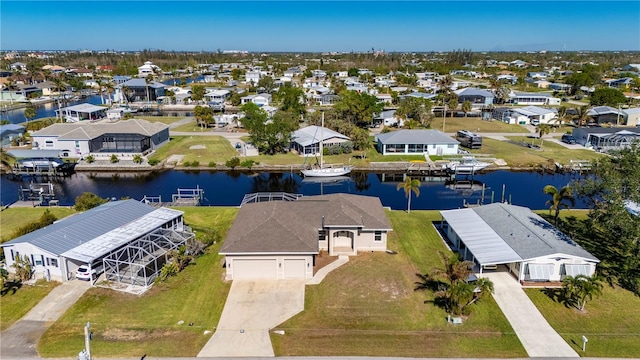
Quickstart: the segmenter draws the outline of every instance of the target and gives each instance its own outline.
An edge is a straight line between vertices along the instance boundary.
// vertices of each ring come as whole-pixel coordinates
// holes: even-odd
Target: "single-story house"
[[[121,156],[133,156],[137,154],[145,154],[160,147],[169,141],[169,126],[158,122],[153,123],[145,120],[134,119],[109,123],[90,123],[86,122],[68,123],[57,123],[35,132],[31,133],[32,142],[35,149],[64,150],[69,152],[71,157],[81,158],[91,154],[95,157],[108,157],[114,154]]]
[[[529,119],[529,123],[533,125],[544,124],[550,124],[554,122],[557,118],[557,112],[553,109],[543,108],[535,106],[527,106],[520,108],[513,108],[512,111],[527,117]]]
[[[630,108],[628,109],[622,110],[622,111],[624,115],[624,124],[627,126],[639,126],[640,124],[640,108]]]
[[[454,91],[458,96],[458,103],[461,104],[468,100],[473,106],[479,107],[488,106],[494,103],[494,94],[489,91],[481,89],[475,88],[465,88],[458,90]]]
[[[258,94],[245,96],[241,98],[241,104],[245,104],[251,102],[252,102],[259,106],[269,105],[271,102],[272,97],[271,94],[263,93]]]
[[[601,124],[606,123],[617,124],[621,124],[625,116],[624,112],[618,109],[608,106],[598,106],[588,110],[587,114],[592,118],[594,123]]]
[[[392,228],[379,199],[375,197],[347,194],[332,194],[328,195],[301,197],[293,201],[273,201],[246,203],[242,205],[219,253],[225,256],[226,280],[265,278],[276,279],[299,278],[308,279],[313,277],[316,256],[322,251],[326,251],[330,257],[342,255],[354,256],[361,251],[387,251],[387,234]]]
[[[87,120],[93,121],[95,120],[99,120],[106,117],[106,115],[108,108],[87,103],[84,103],[62,108],[55,110],[56,117],[60,118],[64,118],[65,122],[77,122]]]
[[[561,99],[553,97],[551,94],[545,93],[518,93],[512,92],[509,96],[510,98],[508,102],[518,105],[538,105],[543,106],[556,105],[560,105]]]
[[[384,110],[378,114],[374,114],[373,119],[373,123],[377,125],[381,124],[385,126],[393,126],[402,127],[404,124],[404,120],[399,118],[395,116],[396,109],[391,109],[387,110]]]
[[[23,136],[25,132],[25,127],[17,124],[0,124],[0,142],[2,147],[8,146],[14,138],[18,138]]]
[[[162,266],[168,259],[168,252],[183,244],[195,235],[185,231],[182,211],[165,208],[156,208],[133,199],[112,201],[79,214],[70,216],[48,226],[11,240],[0,245],[3,249],[8,270],[12,271],[16,258],[26,256],[33,267],[34,277],[40,279],[67,281],[74,279],[75,272],[81,266],[88,266],[99,274],[104,271],[108,280],[136,285],[149,286],[159,273]]]
[[[458,153],[459,142],[447,135],[437,130],[403,130],[405,129],[376,135],[377,146],[377,150],[384,155],[422,154],[443,155],[454,155]]]
[[[413,92],[408,94],[399,96],[400,100],[402,100],[406,98],[407,97],[412,97],[424,99],[429,100],[435,99],[437,96],[437,94],[431,93],[415,92]]]
[[[442,229],[453,249],[459,252],[464,260],[472,261],[475,265],[475,270],[481,273],[485,266],[505,265],[510,273],[520,282],[559,282],[566,276],[586,275],[591,277],[595,272],[599,260],[551,224],[527,208],[503,203],[492,204],[471,208],[441,211],[442,219]]]
[[[296,130],[292,135],[292,140],[291,149],[297,151],[300,155],[307,156],[315,156],[319,154],[320,141],[324,147],[326,147],[350,141],[350,138],[333,130],[323,127],[312,125]]]

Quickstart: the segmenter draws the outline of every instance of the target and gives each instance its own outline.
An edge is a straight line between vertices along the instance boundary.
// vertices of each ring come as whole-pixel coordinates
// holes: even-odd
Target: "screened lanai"
[[[624,148],[630,146],[634,142],[640,141],[640,134],[626,130],[622,130],[612,134],[590,134],[589,137],[588,142],[596,148],[605,151]]]
[[[192,233],[178,231],[170,229],[160,228],[152,232],[139,238],[104,258],[105,276],[107,280],[133,285],[146,287],[151,285],[155,280],[163,266],[169,259],[169,253],[195,237]]]

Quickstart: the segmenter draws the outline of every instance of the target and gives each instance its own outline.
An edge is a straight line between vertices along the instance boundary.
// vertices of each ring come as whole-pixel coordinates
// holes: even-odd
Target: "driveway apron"
[[[199,353],[197,357],[272,357],[274,354],[269,335],[269,330],[304,310],[305,280],[257,280],[253,281],[241,280],[234,280],[225,304],[219,323],[213,336]]]
[[[572,348],[548,323],[525,293],[518,282],[508,272],[492,272],[481,275],[491,280],[494,284],[494,292],[493,296],[502,311],[510,323],[527,353],[531,357],[580,357]]]
[[[65,282],[55,288],[22,318],[7,329],[1,334],[0,349],[0,356],[3,358],[33,358],[38,356],[36,349],[39,340],[41,336],[49,327],[54,322],[91,287],[89,282],[74,280],[73,281]]]

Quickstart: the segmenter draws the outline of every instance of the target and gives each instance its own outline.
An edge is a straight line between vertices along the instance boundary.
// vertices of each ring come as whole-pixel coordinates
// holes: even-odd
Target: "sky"
[[[457,49],[469,49],[475,51],[573,51],[582,50],[605,51],[613,50],[640,51],[640,1],[516,1],[278,1],[29,1],[0,1],[0,50],[111,50],[132,51],[146,49],[185,51],[245,50],[252,52],[326,52],[377,51],[398,52],[449,51]]]

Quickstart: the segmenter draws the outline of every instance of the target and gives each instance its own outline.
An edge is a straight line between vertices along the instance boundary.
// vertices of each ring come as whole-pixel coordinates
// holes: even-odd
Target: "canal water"
[[[199,187],[204,190],[203,205],[220,206],[239,206],[246,193],[265,192],[286,192],[307,195],[346,193],[380,197],[382,205],[395,209],[406,209],[407,201],[403,189],[397,190],[397,186],[402,180],[403,174],[385,174],[354,172],[350,177],[320,181],[308,178],[304,179],[297,173],[253,173],[233,172],[171,171],[144,174],[114,173],[77,173],[53,183],[55,195],[61,205],[74,205],[75,197],[85,192],[93,192],[101,197],[119,199],[125,197],[141,199],[145,196],[161,196],[162,201],[169,201],[178,188],[186,189]],[[559,188],[578,178],[576,174],[543,174],[532,172],[495,171],[477,175],[471,180],[462,178],[456,183],[446,182],[441,178],[421,178],[420,196],[412,194],[411,209],[452,209],[462,207],[465,202],[472,204],[505,201],[535,209],[547,209],[546,201],[551,197],[543,193],[543,186],[553,185]],[[20,181],[2,177],[0,183],[2,205],[7,205],[17,200],[20,187],[29,188],[30,179],[25,177]],[[583,199],[576,199],[575,208],[587,208]]]

